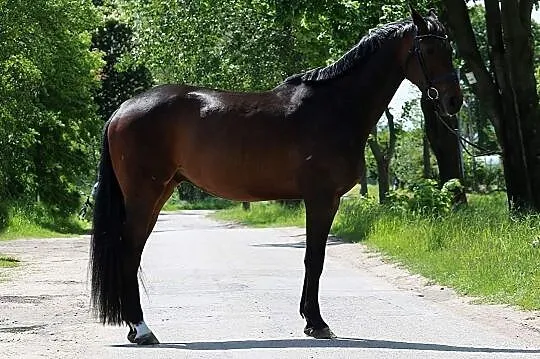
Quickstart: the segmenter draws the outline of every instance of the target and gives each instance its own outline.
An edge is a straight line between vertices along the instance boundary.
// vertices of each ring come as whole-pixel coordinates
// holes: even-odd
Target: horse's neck
[[[340,79],[332,85],[340,89],[332,92],[341,97],[339,103],[346,104],[346,108],[342,110],[348,113],[338,120],[347,122],[354,132],[363,139],[367,139],[369,133],[382,115],[404,78],[398,40],[392,40],[389,44],[383,47],[370,57],[367,63],[354,69],[350,74]]]

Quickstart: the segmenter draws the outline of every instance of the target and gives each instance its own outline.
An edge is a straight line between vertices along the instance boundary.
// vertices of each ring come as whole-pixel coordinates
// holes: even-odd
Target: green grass
[[[488,302],[513,304],[525,309],[540,309],[540,215],[530,215],[516,220],[509,217],[503,193],[488,195],[469,195],[469,207],[438,216],[424,216],[377,205],[373,200],[361,200],[353,198],[343,200],[331,233],[351,241],[361,241],[414,272],[429,278],[442,285],[453,287],[460,293],[479,297]],[[245,224],[259,226],[304,225],[303,210],[293,211],[274,204],[255,204],[249,212],[236,208],[220,212],[216,215],[222,219],[234,220]]]
[[[303,205],[299,208],[288,208],[273,202],[258,202],[256,203],[251,203],[251,209],[247,212],[239,205],[223,210],[219,211],[214,214],[215,218],[237,222],[248,225],[258,227],[298,226],[305,226],[305,211]]]
[[[59,237],[65,237],[88,233],[90,226],[88,222],[79,220],[75,215],[65,217],[63,216],[53,216],[41,208],[37,205],[21,205],[13,204],[7,211],[3,227],[0,231],[0,240],[7,240],[21,238],[36,238]]]
[[[162,210],[166,211],[189,210],[197,210],[202,209],[213,210],[229,208],[237,205],[237,202],[230,201],[225,199],[210,196],[196,201],[192,201],[188,202],[180,199],[177,192],[175,191],[169,200],[165,204]]]
[[[540,309],[540,245],[539,241],[540,229],[540,216],[533,215],[519,219],[511,219],[507,211],[502,194],[493,196],[470,196],[470,206],[440,217],[426,217],[409,213],[395,213],[382,207],[361,205],[352,201],[344,204],[333,228],[335,234],[344,238],[357,241],[364,240],[367,245],[380,251],[395,260],[403,264],[412,271],[434,280],[440,284],[454,287],[459,293],[482,297],[489,302],[514,304],[526,309]]]
[[[61,237],[68,237],[80,234],[88,233],[90,226],[88,222],[80,220],[74,215],[65,217],[63,216],[54,216],[49,213],[40,206],[35,204],[19,204],[13,203],[10,205],[3,205],[0,216],[0,240],[9,240],[21,238],[38,238]],[[16,258],[0,254],[0,268],[6,268],[18,266],[19,262]]]
[[[1,255],[0,256],[0,268],[9,268],[17,266],[19,264],[19,260],[16,259],[12,257]]]

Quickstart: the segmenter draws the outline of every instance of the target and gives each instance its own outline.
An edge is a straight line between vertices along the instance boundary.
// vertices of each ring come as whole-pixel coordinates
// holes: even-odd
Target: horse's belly
[[[208,192],[217,196],[233,200],[244,201],[252,201],[297,198],[302,198],[298,186],[296,166],[283,160],[245,159],[243,161],[226,159],[221,156],[217,158],[201,159],[194,167],[186,166],[181,172],[186,178],[197,186]]]

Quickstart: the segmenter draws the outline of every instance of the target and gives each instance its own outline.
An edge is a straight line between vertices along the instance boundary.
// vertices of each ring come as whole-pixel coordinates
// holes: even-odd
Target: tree
[[[139,2],[117,0],[118,4],[133,27],[137,46],[133,54],[136,59],[148,66],[158,83],[172,82],[193,83],[206,86],[235,90],[261,90],[271,88],[292,74],[336,60],[340,56],[353,45],[357,39],[377,24],[382,13],[380,6],[374,3],[361,4],[357,1],[344,0],[334,1],[302,1],[265,0],[256,2],[245,0],[206,0],[190,2],[173,2],[165,1]],[[359,13],[366,20],[359,21]]]
[[[150,88],[153,82],[150,72],[144,65],[128,63],[122,68],[120,65],[123,56],[127,56],[133,50],[132,37],[132,31],[128,25],[109,15],[106,19],[104,25],[97,30],[93,35],[92,44],[93,48],[100,50],[104,55],[105,64],[100,74],[101,87],[95,92],[95,101],[98,106],[98,113],[103,121],[107,121],[112,114],[122,103],[136,94]]]
[[[383,204],[386,200],[386,197],[390,190],[389,183],[390,180],[389,171],[390,162],[395,152],[396,140],[396,130],[394,122],[394,117],[388,108],[384,111],[388,122],[388,140],[384,145],[380,139],[379,140],[377,126],[373,127],[371,134],[368,139],[368,143],[375,159],[377,166],[379,193],[379,202]]]
[[[536,87],[534,60],[534,45],[532,35],[531,13],[535,0],[504,0],[499,5],[499,0],[485,0],[485,13],[489,66],[485,64],[475,38],[466,1],[442,0],[447,12],[448,23],[452,30],[460,55],[464,60],[467,67],[475,76],[477,83],[472,85],[474,91],[482,103],[492,122],[502,149],[503,163],[510,209],[518,211],[532,209],[540,211],[540,186],[534,185],[540,181],[540,135],[540,117],[538,95]]]
[[[67,213],[79,206],[79,185],[83,176],[93,174],[94,161],[92,143],[100,131],[101,125],[95,116],[92,94],[97,84],[97,74],[101,61],[98,53],[90,51],[90,31],[97,26],[99,18],[95,8],[90,1],[46,0],[12,0],[0,2],[0,47],[2,51],[0,55],[0,198],[4,201],[34,201],[38,199],[55,213]]]

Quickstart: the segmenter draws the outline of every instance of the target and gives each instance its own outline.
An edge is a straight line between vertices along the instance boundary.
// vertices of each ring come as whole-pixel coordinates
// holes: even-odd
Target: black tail
[[[94,206],[90,261],[92,280],[91,296],[94,312],[103,324],[122,324],[122,293],[123,289],[121,272],[122,266],[121,232],[125,216],[123,196],[113,169],[109,151],[107,131],[110,122],[106,123],[104,132],[101,158],[99,167],[98,184]]]

